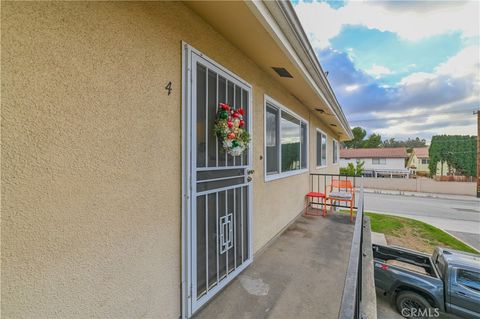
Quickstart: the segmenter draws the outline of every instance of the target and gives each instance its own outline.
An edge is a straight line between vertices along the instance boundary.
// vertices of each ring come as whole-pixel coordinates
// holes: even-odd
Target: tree
[[[368,139],[363,142],[363,148],[379,148],[382,144],[382,140],[381,135],[373,133],[368,138]]]
[[[385,148],[401,147],[402,141],[398,141],[394,139],[396,138],[391,138],[387,140],[384,140],[382,144]]]
[[[447,135],[440,135],[438,136],[433,136],[429,150],[429,167],[431,175],[435,175],[438,162],[442,163],[448,163],[449,171],[453,168],[458,172],[466,176],[476,176],[477,172],[476,168],[477,136]]]
[[[366,139],[367,134],[366,130],[361,127],[356,127],[352,129],[353,136],[354,136],[352,140],[343,142],[343,145],[347,148],[377,148],[382,147],[386,148],[401,147],[406,147],[409,152],[415,147],[426,147],[426,140],[418,137],[414,138],[415,139],[409,138],[406,140],[397,140],[394,138],[387,139],[382,141],[380,134],[372,134]]]
[[[363,144],[365,136],[367,135],[366,130],[360,127],[356,127],[351,130],[354,136],[352,140],[344,142],[345,147],[350,148],[361,148]]]
[[[387,140],[384,140],[382,144],[384,148],[402,147],[406,147],[409,152],[410,152],[412,148],[419,147],[426,147],[426,140],[424,139],[420,139],[418,136],[414,139],[409,138],[405,141],[397,140],[394,139],[396,138],[391,138]]]
[[[357,161],[355,167],[353,163],[348,163],[347,167],[345,168],[340,168],[340,173],[341,175],[354,176],[361,176],[363,173],[363,167],[365,163],[364,161]]]

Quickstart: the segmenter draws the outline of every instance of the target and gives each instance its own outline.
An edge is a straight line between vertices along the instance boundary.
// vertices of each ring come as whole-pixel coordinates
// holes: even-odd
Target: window
[[[279,162],[278,158],[279,150],[279,118],[279,110],[267,104],[266,109],[266,160],[266,170],[267,174],[279,173]]]
[[[308,127],[307,122],[276,102],[269,98],[266,98],[265,113],[265,157],[266,175],[266,179],[273,179],[279,177],[286,176],[302,172],[307,169],[308,163]]]
[[[480,292],[480,273],[472,271],[462,269],[458,269],[457,274],[457,283],[469,289],[476,290],[474,291]]]
[[[318,167],[322,167],[326,166],[326,161],[327,157],[326,153],[327,143],[327,137],[323,132],[318,129],[317,128],[316,137],[316,166]]]
[[[301,122],[301,167],[302,169],[306,169],[307,167],[307,158],[308,154],[307,149],[308,146],[307,141],[307,133],[308,135],[307,125],[305,122]]]
[[[421,159],[421,163],[424,164],[429,164],[429,163],[428,159]]]
[[[338,149],[339,145],[337,141],[335,140],[333,140],[333,153],[332,151],[333,157],[333,164],[339,163],[338,162],[339,151]]]
[[[386,158],[373,158],[372,160],[372,164],[379,165],[385,165],[386,163]]]

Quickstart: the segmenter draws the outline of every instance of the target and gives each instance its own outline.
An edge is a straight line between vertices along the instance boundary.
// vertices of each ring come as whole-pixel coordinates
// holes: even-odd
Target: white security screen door
[[[245,82],[185,44],[185,51],[187,67],[185,88],[188,102],[186,108],[186,139],[188,151],[184,155],[187,159],[187,187],[188,208],[186,212],[186,257],[187,269],[186,280],[188,316],[190,316],[246,267],[252,261],[251,242],[251,205],[252,201],[251,182],[251,148],[239,156],[231,156],[225,152],[214,131],[214,125],[220,103],[225,103],[236,109],[242,107],[244,111],[245,127],[251,135],[252,130],[251,115],[251,87]]]

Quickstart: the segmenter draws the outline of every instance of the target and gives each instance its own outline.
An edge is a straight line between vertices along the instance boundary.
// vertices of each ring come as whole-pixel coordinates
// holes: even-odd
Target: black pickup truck
[[[436,248],[432,256],[418,252],[397,247],[373,245],[374,268],[375,284],[376,288],[392,299],[401,315],[407,318],[421,318],[438,317],[439,312],[451,313],[463,318],[480,319],[480,255],[463,252],[445,248]]]

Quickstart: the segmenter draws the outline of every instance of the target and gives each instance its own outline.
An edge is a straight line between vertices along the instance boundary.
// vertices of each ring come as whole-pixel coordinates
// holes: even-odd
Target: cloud
[[[477,108],[480,103],[479,64],[477,59],[465,59],[466,52],[475,52],[479,47],[468,48],[461,51],[430,73],[414,73],[404,78],[396,86],[386,86],[379,84],[373,76],[357,68],[345,52],[341,52],[331,49],[316,51],[325,69],[330,71],[328,78],[337,95],[337,97],[352,125],[365,127],[370,132],[381,133],[383,137],[414,136],[426,137],[435,134],[445,134],[455,128],[457,133],[475,134],[475,128],[471,119],[467,119],[473,109]],[[458,68],[471,71],[455,73]]]
[[[337,9],[333,8],[325,2],[300,2],[295,5],[295,9],[314,46],[320,48],[325,48],[329,46],[329,40],[337,36],[345,25],[360,25],[372,29],[397,33],[401,38],[411,41],[418,41],[425,38],[457,31],[462,33],[465,38],[478,36],[479,28],[478,14],[480,5],[478,1],[464,2],[412,2],[408,1],[408,5],[395,5],[388,1],[352,1]],[[422,9],[415,11],[415,6]]]
[[[345,85],[345,90],[348,92],[350,92],[358,90],[361,87],[358,85],[347,85],[346,87]]]
[[[385,138],[393,137],[402,138],[419,136],[428,139],[435,134],[476,134],[476,126],[471,111],[480,105],[480,30],[478,12],[480,8],[480,2],[474,1],[466,2],[426,1],[350,1],[334,7],[325,2],[300,2],[295,4],[295,9],[325,71],[329,71],[328,78],[352,126],[361,126],[371,133],[381,134]]]
[[[475,73],[479,76],[480,72],[480,49],[477,45],[473,45],[463,49],[463,50],[453,57],[448,60],[437,67],[436,72],[440,74],[448,75],[454,77],[460,77]]]
[[[421,72],[417,72],[409,75],[401,79],[400,82],[401,85],[412,85],[426,81],[431,80],[435,78],[435,75],[431,73]]]
[[[434,72],[430,73],[413,73],[404,78],[400,81],[399,92],[402,96],[404,101],[410,105],[414,105],[419,103],[425,106],[432,105],[440,105],[462,100],[470,97],[479,98],[480,94],[480,48],[475,45],[463,49],[457,54],[435,68]]]
[[[384,7],[388,10],[394,12],[402,12],[409,11],[426,13],[437,10],[444,10],[446,3],[449,7],[460,6],[464,5],[462,1],[449,1],[447,4],[447,1],[429,0],[422,0],[418,1],[412,0],[407,1],[372,1],[372,4]]]
[[[386,67],[381,65],[373,64],[371,68],[364,71],[378,79],[384,75],[387,75],[392,74],[392,71]]]

